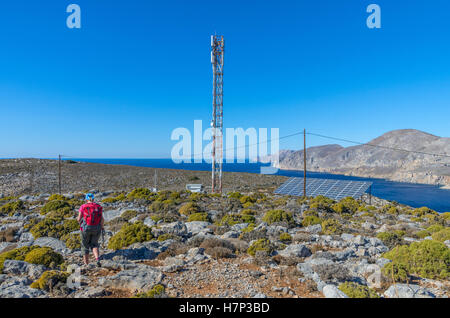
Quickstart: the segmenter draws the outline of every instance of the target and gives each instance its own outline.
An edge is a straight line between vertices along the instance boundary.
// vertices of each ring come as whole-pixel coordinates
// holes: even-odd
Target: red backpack
[[[102,207],[99,205],[95,203],[87,203],[82,206],[81,209],[83,217],[83,221],[84,228],[83,226],[83,231],[90,230],[95,230],[100,229],[101,222],[102,218]]]

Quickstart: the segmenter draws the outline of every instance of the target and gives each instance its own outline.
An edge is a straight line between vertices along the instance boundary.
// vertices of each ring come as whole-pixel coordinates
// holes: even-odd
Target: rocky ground
[[[449,214],[438,214],[428,209],[413,209],[378,200],[372,206],[347,198],[339,203],[321,197],[305,200],[293,197],[278,196],[258,191],[232,192],[222,195],[193,194],[183,191],[163,191],[156,193],[143,189],[112,191],[89,190],[95,193],[97,201],[104,206],[106,231],[102,245],[101,268],[94,265],[82,266],[77,227],[74,219],[83,195],[77,191],[67,193],[63,196],[44,194],[26,195],[19,197],[3,197],[0,202],[0,297],[267,297],[339,297],[448,297],[450,293],[450,267]],[[411,249],[406,255],[403,249]]]
[[[74,192],[95,189],[102,191],[114,190],[119,191],[126,191],[138,187],[155,187],[155,172],[157,177],[156,187],[169,190],[184,190],[187,183],[200,183],[206,186],[210,185],[211,175],[210,171],[194,171],[167,169],[158,169],[142,167],[76,162],[62,160],[61,177],[62,192]],[[47,193],[55,193],[59,191],[58,166],[58,161],[54,160],[34,159],[1,159],[0,164],[0,196]],[[283,183],[287,178],[282,176],[262,175],[247,173],[238,173],[224,172],[223,177],[223,185],[224,191],[253,191],[257,189],[273,190]]]

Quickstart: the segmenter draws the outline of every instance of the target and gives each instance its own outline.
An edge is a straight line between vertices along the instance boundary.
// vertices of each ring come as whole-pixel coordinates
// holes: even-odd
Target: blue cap
[[[87,201],[90,200],[88,201],[93,201],[94,199],[94,194],[90,193],[87,193],[85,197],[86,202]]]

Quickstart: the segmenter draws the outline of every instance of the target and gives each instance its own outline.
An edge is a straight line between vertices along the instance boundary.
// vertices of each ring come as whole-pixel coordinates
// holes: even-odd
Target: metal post
[[[304,177],[303,192],[303,197],[306,198],[306,129],[304,129]]]
[[[59,155],[58,158],[58,175],[59,191],[60,196],[62,192],[61,175],[61,155]]]

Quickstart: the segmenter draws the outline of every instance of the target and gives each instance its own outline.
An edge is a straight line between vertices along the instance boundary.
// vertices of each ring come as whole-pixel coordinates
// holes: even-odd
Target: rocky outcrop
[[[384,178],[397,181],[430,184],[436,184],[450,187],[450,157],[431,156],[424,153],[450,155],[450,138],[439,137],[413,129],[391,131],[363,145],[353,146],[344,148],[338,145],[329,145],[307,148],[307,171],[313,171],[348,175],[365,177]],[[299,151],[282,150],[279,154],[279,163],[275,165],[280,169],[295,170],[303,170],[303,150]],[[391,148],[400,149],[406,151],[396,151]],[[262,161],[268,161],[267,157]]]

